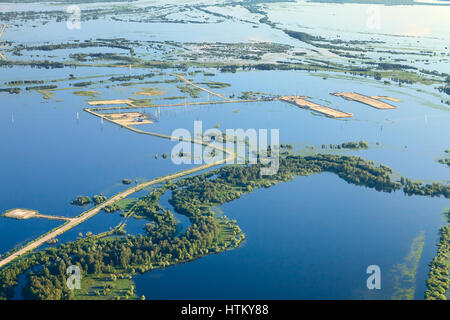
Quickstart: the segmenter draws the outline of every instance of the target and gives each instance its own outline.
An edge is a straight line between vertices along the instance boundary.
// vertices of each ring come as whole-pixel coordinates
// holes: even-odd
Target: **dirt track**
[[[348,118],[353,116],[353,114],[344,112],[331,108],[314,103],[305,99],[307,97],[287,96],[282,96],[280,100],[296,105],[302,108],[307,109],[324,114],[327,116],[335,118]]]
[[[353,92],[343,92],[339,93],[332,93],[332,95],[337,96],[343,97],[345,99],[352,101],[356,101],[370,106],[377,109],[396,109],[396,107],[389,104],[385,102],[377,100],[376,98],[367,96]]]
[[[171,74],[169,75],[175,76],[182,80],[187,84],[195,87],[206,92],[221,98],[231,102],[233,100],[222,95],[209,90],[193,83],[182,76],[180,75],[175,74]]]

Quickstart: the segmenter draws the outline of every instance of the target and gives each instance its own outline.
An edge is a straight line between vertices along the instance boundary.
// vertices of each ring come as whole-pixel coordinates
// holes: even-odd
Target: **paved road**
[[[6,258],[0,261],[0,268],[1,268],[19,257],[37,248],[52,239],[62,234],[99,213],[103,208],[121,199],[125,198],[134,193],[151,185],[157,184],[165,181],[181,177],[193,173],[225,163],[229,160],[237,157],[234,153],[224,148],[198,140],[193,139],[186,142],[196,143],[210,146],[228,154],[227,157],[218,161],[185,170],[166,176],[154,179],[140,184],[132,188],[126,190],[114,196],[105,202],[92,209],[85,212],[77,217],[72,219],[67,223],[34,241],[24,247]],[[121,126],[138,133],[143,134],[151,135],[163,138],[179,140],[184,140],[177,137],[173,137],[165,135],[143,131],[135,128],[124,125]],[[86,111],[92,114],[103,118],[103,116],[87,109]]]

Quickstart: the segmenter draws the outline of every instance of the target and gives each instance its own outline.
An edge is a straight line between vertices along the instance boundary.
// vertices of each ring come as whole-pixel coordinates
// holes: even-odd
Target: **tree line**
[[[276,175],[261,177],[260,173],[261,165],[229,165],[206,173],[169,182],[136,201],[133,206],[135,214],[148,220],[143,234],[123,236],[93,236],[32,253],[22,258],[0,270],[0,298],[12,298],[19,275],[29,272],[23,294],[27,299],[74,299],[73,293],[66,289],[65,265],[78,265],[82,271],[83,277],[102,274],[121,276],[128,276],[191,261],[212,253],[218,253],[238,246],[246,237],[236,223],[225,217],[220,218],[216,216],[212,208],[237,199],[257,188],[267,188],[275,184],[291,180],[298,176],[304,176],[326,172],[332,172],[349,183],[372,188],[378,191],[391,192],[401,189],[412,194],[428,195],[432,196],[443,195],[449,198],[449,187],[441,184],[422,185],[405,178],[394,182],[391,168],[354,156],[316,154],[308,156],[298,156],[290,155],[280,159],[280,169]],[[159,204],[161,196],[171,190],[171,196],[169,200],[175,211],[188,217],[191,223],[184,234],[178,235],[174,214]]]

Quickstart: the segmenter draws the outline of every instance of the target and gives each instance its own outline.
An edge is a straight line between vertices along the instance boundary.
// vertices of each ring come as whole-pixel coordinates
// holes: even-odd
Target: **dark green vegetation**
[[[12,86],[24,85],[33,84],[42,84],[45,82],[42,80],[19,80],[15,81],[10,81],[4,84],[6,84]]]
[[[450,263],[450,225],[448,225],[439,229],[440,238],[437,245],[438,249],[436,255],[429,265],[430,269],[426,283],[427,285],[427,289],[425,293],[425,299],[430,300],[446,300],[448,297],[448,291],[450,283],[449,275]],[[448,223],[450,223],[450,209],[446,213]]]
[[[420,4],[432,5],[432,3],[426,1],[420,2],[422,1],[406,0],[308,0],[308,2],[330,3],[338,3],[340,4],[345,3],[366,4],[373,4],[394,5],[422,5]],[[442,5],[448,5],[446,4],[439,4]]]
[[[71,201],[71,204],[79,206],[83,206],[91,203],[91,201],[90,197],[86,196],[78,196],[76,199]]]
[[[129,179],[124,179],[123,178],[122,183],[126,185],[130,185],[132,181]]]
[[[262,92],[244,91],[238,98],[243,100],[254,99],[261,99],[268,98],[272,98],[274,97],[269,94],[264,92]]]
[[[189,94],[191,98],[199,98],[200,96],[201,89],[197,88],[198,87],[193,87],[189,85],[178,85],[177,87],[182,93]]]
[[[28,91],[31,90],[47,90],[56,89],[57,87],[57,85],[44,85],[40,86],[33,86],[24,88]]]
[[[424,184],[420,182],[414,182],[409,179],[401,177],[401,182],[404,186],[403,189],[406,194],[411,195],[425,195],[435,197],[433,196],[438,196],[443,195],[447,198],[450,198],[450,186],[439,183],[434,182],[430,184]]]
[[[93,201],[95,205],[98,205],[106,201],[107,199],[107,197],[101,194],[100,195],[96,195],[93,197]]]
[[[118,211],[122,210],[121,209],[118,205],[114,203],[114,204],[109,205],[105,206],[103,210],[108,213],[112,213]]]
[[[352,142],[345,142],[341,144],[337,145],[330,144],[329,147],[331,149],[352,149],[356,150],[363,149],[368,149],[369,146],[367,142],[363,141],[357,142],[350,141]],[[322,144],[322,149],[326,149],[327,147],[328,146],[324,144],[323,146]]]
[[[42,266],[41,270],[34,268],[27,276],[27,283],[23,291],[25,297],[31,299],[73,299],[75,294],[65,289],[66,277],[65,270],[68,265],[78,265],[82,271],[83,279],[90,282],[106,277],[124,279],[133,275],[176,264],[188,262],[212,253],[218,253],[228,249],[235,248],[245,239],[244,235],[235,222],[225,217],[217,217],[212,208],[237,199],[257,188],[268,187],[278,183],[291,180],[298,176],[304,176],[326,172],[332,172],[349,183],[376,189],[377,191],[390,192],[400,189],[403,184],[392,180],[392,170],[384,165],[376,165],[359,157],[317,154],[312,156],[288,156],[280,160],[280,169],[276,175],[267,177],[260,177],[261,165],[227,166],[199,175],[168,183],[164,186],[153,190],[141,199],[130,201],[124,206],[136,216],[150,221],[144,228],[144,234],[136,236],[118,236],[114,230],[100,235],[89,237],[33,253],[26,256],[0,270],[0,297],[11,298],[19,276],[34,267]],[[160,197],[169,190],[173,192],[169,201],[177,212],[187,216],[192,223],[183,235],[178,235],[175,219],[172,213],[159,204]],[[117,291],[112,284],[99,291],[82,294],[96,297],[111,298],[110,293]],[[115,204],[116,209],[120,209],[120,204]]]
[[[438,162],[445,165],[450,166],[450,158],[446,158],[442,159],[439,159]]]
[[[17,88],[13,87],[15,88],[0,88],[0,92],[7,92],[11,94],[19,94],[21,92],[21,88]]]

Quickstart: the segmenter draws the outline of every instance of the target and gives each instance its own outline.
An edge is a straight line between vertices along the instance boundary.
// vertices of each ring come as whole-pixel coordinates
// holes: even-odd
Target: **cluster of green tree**
[[[247,70],[284,70],[288,71],[293,70],[303,70],[311,72],[325,71],[330,72],[340,72],[357,76],[366,77],[373,77],[380,81],[383,77],[387,77],[400,85],[404,83],[410,84],[418,82],[425,84],[441,83],[440,79],[432,78],[420,73],[406,70],[401,70],[395,69],[391,71],[382,71],[381,73],[369,67],[357,66],[359,67],[336,65],[332,65],[325,63],[298,62],[300,63],[293,62],[277,61],[277,63],[261,63],[236,66],[234,72],[238,69]]]
[[[89,86],[93,84],[93,82],[87,81],[83,82],[79,82],[71,84],[72,86],[77,87],[85,87]]]
[[[61,62],[54,62],[46,60],[42,61],[34,61],[36,60],[24,61],[0,60],[0,66],[6,66],[10,67],[17,66],[29,66],[32,68],[43,68],[47,69],[64,68],[65,64]]]
[[[207,174],[183,179],[177,185],[189,190],[188,185],[193,184],[198,187],[203,186],[201,190],[190,195],[192,199],[201,198],[210,194],[214,195],[211,201],[217,205],[226,199],[239,198],[243,191],[252,190],[259,187],[266,187],[278,182],[289,181],[296,176],[303,176],[325,172],[331,172],[336,174],[341,178],[349,183],[376,189],[378,191],[391,192],[403,188],[404,193],[427,196],[441,196],[450,197],[450,187],[439,183],[433,183],[429,185],[423,185],[406,178],[402,177],[399,182],[392,180],[392,169],[382,164],[377,166],[373,161],[367,161],[360,157],[326,154],[318,154],[309,156],[300,156],[290,155],[280,159],[280,165],[278,173],[268,178],[259,176],[260,164],[249,166],[230,166],[222,168],[217,171],[212,171]],[[186,212],[175,203],[170,203],[181,212]],[[212,176],[216,176],[216,179],[208,179]],[[235,184],[230,187],[230,183]]]
[[[450,166],[450,158],[446,158],[442,159],[439,159],[438,162],[442,164],[444,164],[448,166]]]
[[[449,273],[450,265],[450,226],[448,225],[440,229],[440,236],[437,253],[429,265],[430,269],[426,283],[427,287],[425,294],[425,299],[430,300],[446,300],[446,292],[448,291],[450,283]],[[450,224],[450,209],[447,213],[448,221]]]
[[[163,153],[162,156],[163,159],[167,159],[168,155],[165,153]],[[158,154],[155,154],[155,159],[158,159]]]
[[[16,81],[9,81],[7,84],[12,86],[19,85],[38,84],[42,84],[45,82],[42,80],[18,80]]]
[[[236,73],[238,69],[238,66],[234,65],[229,65],[227,66],[223,66],[220,68],[220,72],[225,73],[229,72],[234,73]]]
[[[127,46],[123,45],[125,39],[98,39],[98,41],[88,40],[83,41],[85,42],[77,41],[68,43],[50,44],[30,46],[26,45],[18,45],[14,48],[19,51],[25,50],[28,51],[33,51],[37,50],[42,51],[49,51],[65,49],[91,48],[96,47],[104,47],[115,48],[129,50],[131,49]]]
[[[95,205],[98,205],[106,201],[107,199],[107,197],[102,194],[98,195],[94,195],[93,197],[93,201]]]
[[[443,87],[442,91],[446,93],[448,95],[450,95],[450,86],[445,86],[447,87]]]
[[[243,91],[240,97],[239,95],[239,99],[245,100],[254,99],[260,99],[262,100],[267,99],[271,99],[274,97],[269,94],[264,92],[262,92],[244,91],[244,93]]]
[[[355,150],[364,149],[368,149],[369,145],[367,142],[361,140],[360,142],[352,142],[354,141],[347,142],[341,143],[343,144],[335,145],[331,144],[328,146],[324,144],[322,145],[322,149],[326,149],[328,147],[331,149],[357,149]]]
[[[401,64],[391,63],[382,62],[384,63],[370,62],[366,62],[366,64],[371,65],[376,65],[377,67],[377,69],[384,70],[403,70],[410,69],[417,70],[417,68],[413,66]]]
[[[122,183],[126,185],[129,185],[133,182],[129,179],[124,179],[123,178]]]
[[[184,49],[189,50],[178,56],[188,60],[198,61],[200,59],[208,59],[212,58],[224,60],[251,60],[256,61],[261,60],[263,55],[267,53],[277,54],[278,53],[284,53],[293,48],[292,46],[268,42],[242,43],[243,42],[237,43],[205,43],[188,43]]]
[[[400,180],[403,186],[403,192],[411,196],[412,195],[421,195],[425,196],[438,197],[442,195],[446,198],[450,198],[450,186],[435,182],[428,184],[424,184],[420,182],[415,182],[409,179],[402,177]]]
[[[201,89],[187,85],[178,85],[177,87],[182,93],[189,94],[191,98],[196,98],[200,97],[200,95]]]
[[[71,204],[79,206],[83,206],[91,203],[91,201],[90,197],[86,196],[78,196],[76,199],[71,201]]]
[[[13,88],[0,88],[0,92],[7,92],[11,94],[19,94],[21,92],[21,88],[15,87]]]
[[[372,51],[361,47],[356,47],[355,43],[356,44],[367,44],[367,42],[360,41],[356,41],[346,42],[340,39],[335,39],[331,40],[318,36],[314,36],[304,32],[300,32],[289,30],[282,30],[291,37],[311,45],[313,46],[330,50],[341,50],[352,51],[367,52]],[[335,45],[339,43],[341,45]]]
[[[69,290],[66,284],[66,273],[67,267],[64,261],[61,262],[52,266],[43,266],[42,271],[36,272],[31,271],[29,275],[28,274],[27,284],[22,291],[22,295],[25,300],[56,300],[69,299],[73,298],[73,292]]]
[[[48,245],[54,245],[58,243],[59,241],[59,239],[55,238],[51,239],[46,242]]]
[[[173,96],[169,97],[164,97],[161,99],[168,100],[176,100],[185,99],[188,97],[186,96]]]
[[[366,186],[380,191],[391,192],[400,188],[401,184],[391,180],[392,169],[382,165],[377,166],[358,157],[331,155],[318,155],[311,156],[290,156],[280,159],[280,167],[278,173],[269,178],[260,176],[260,164],[248,166],[231,166],[222,168],[205,175],[184,179],[177,185],[183,188],[173,192],[173,197],[169,200],[176,210],[190,217],[194,208],[199,208],[200,204],[214,206],[237,199],[244,193],[251,192],[254,188],[269,187],[276,183],[292,180],[296,176],[303,176],[325,172],[333,172],[346,181],[353,184]],[[210,175],[215,176],[212,180]]]
[[[313,36],[307,33],[303,32],[294,31],[288,30],[284,30],[285,33],[291,37],[301,41],[310,44],[314,44],[311,42],[318,41],[323,41],[324,39],[323,37],[317,36]]]
[[[151,73],[147,73],[149,74],[135,75],[123,76],[111,77],[109,80],[112,82],[121,82],[133,80],[145,80],[146,78],[150,78],[155,76],[155,74]]]
[[[108,205],[103,208],[103,210],[107,213],[113,213],[121,210],[120,206],[116,205],[118,204],[113,203],[113,204]]]

